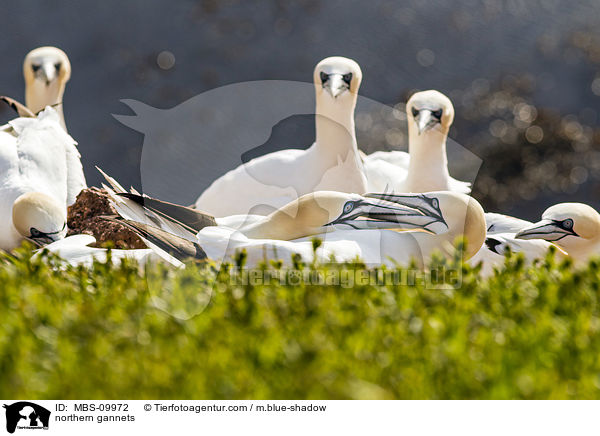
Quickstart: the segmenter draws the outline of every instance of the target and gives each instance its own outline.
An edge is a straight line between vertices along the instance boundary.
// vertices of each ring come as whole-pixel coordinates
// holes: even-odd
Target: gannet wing
[[[32,119],[36,115],[24,105],[13,99],[9,97],[4,96],[0,96],[0,100],[4,102],[10,106],[20,117],[31,117]]]
[[[515,233],[525,227],[532,225],[531,222],[510,216],[496,213],[486,213],[485,216],[488,234],[507,233]]]
[[[182,265],[181,261],[191,259],[204,260],[208,257],[200,245],[196,243],[164,231],[156,227],[133,221],[119,219],[115,221],[124,225],[135,232],[144,242],[150,248],[156,251],[159,256],[170,263],[180,266]]]

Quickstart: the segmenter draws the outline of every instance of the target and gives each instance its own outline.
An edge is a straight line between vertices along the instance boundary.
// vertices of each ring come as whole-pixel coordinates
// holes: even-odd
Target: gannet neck
[[[411,122],[408,127],[409,133],[409,152],[410,156],[409,167],[406,183],[407,190],[410,192],[424,192],[436,190],[445,190],[449,189],[448,183],[449,177],[447,155],[446,150],[447,130],[440,127],[419,134],[417,127]]]
[[[43,83],[39,81],[34,81],[30,83],[26,83],[25,101],[27,106],[33,113],[37,113],[49,106],[53,107],[59,116],[62,127],[66,130],[66,126],[64,118],[63,107],[62,101],[65,89],[65,83],[53,82],[47,86]]]
[[[315,121],[316,125],[316,146],[323,150],[323,153],[338,153],[342,150],[357,153],[357,145],[355,133],[354,112],[356,104],[356,95],[351,93],[341,96],[336,99],[325,93],[317,93]]]

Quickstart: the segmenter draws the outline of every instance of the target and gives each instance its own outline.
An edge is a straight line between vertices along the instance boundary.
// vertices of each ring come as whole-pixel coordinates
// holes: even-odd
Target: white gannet
[[[380,151],[363,157],[369,192],[394,192],[398,193],[411,192],[416,193],[443,190],[455,191],[468,194],[471,190],[470,183],[459,181],[449,176],[446,148],[446,142],[449,130],[454,118],[454,109],[450,100],[440,92],[432,90],[415,93],[408,101],[406,107],[409,141],[409,152],[395,151],[384,152]]]
[[[26,55],[23,65],[23,71],[25,82],[25,103],[28,109],[35,114],[38,113],[48,106],[53,107],[57,112],[59,116],[61,126],[66,130],[64,118],[62,102],[66,84],[69,81],[71,73],[71,67],[70,62],[66,54],[61,50],[55,47],[40,47],[33,50]]]
[[[61,128],[59,116],[53,108],[48,107],[35,118],[16,118],[0,128],[0,228],[6,229],[0,232],[0,249],[14,249],[15,233],[10,231],[13,205],[18,197],[29,192],[40,192],[51,197],[66,210],[67,206],[74,202],[78,193],[86,186],[79,155],[74,140]]]
[[[39,246],[45,245],[64,238],[67,232],[66,208],[62,205],[58,204],[54,198],[39,192],[28,192],[19,196],[12,205],[10,220],[0,222],[0,248],[7,250],[15,248],[25,239]]]
[[[576,264],[585,263],[589,258],[600,254],[600,215],[593,207],[580,203],[561,203],[548,208],[542,215],[542,220],[522,229],[516,234],[514,238],[526,240],[539,239],[551,242],[558,246],[571,256]]]
[[[183,232],[170,233],[155,227],[163,224],[154,217],[146,221],[142,230],[138,221],[128,219],[128,210],[121,216],[127,219],[124,223],[129,226],[145,240],[150,240],[154,248],[179,259],[189,257],[191,253],[198,252],[201,258],[207,257],[218,260],[232,257],[243,248],[247,253],[247,265],[252,266],[268,259],[290,260],[293,254],[300,254],[306,261],[314,258],[312,238],[317,236],[325,241],[315,252],[319,260],[328,261],[333,255],[339,262],[359,258],[370,264],[407,264],[412,260],[423,266],[435,251],[447,254],[454,252],[454,240],[463,234],[468,240],[466,258],[470,257],[478,251],[485,239],[485,222],[483,210],[477,201],[463,194],[448,192],[402,195],[368,194],[363,196],[333,192],[317,192],[306,195],[265,217],[237,230],[221,226],[204,226],[196,235]],[[130,194],[120,194],[127,202],[140,201],[143,197],[135,198]],[[175,246],[186,246],[184,253],[179,251]],[[115,206],[120,214],[122,209],[116,201]]]
[[[274,152],[254,159],[230,171],[216,180],[200,195],[195,204],[197,208],[218,217],[249,213],[265,215],[305,194],[321,190],[361,193],[367,192],[367,184],[356,144],[354,114],[362,73],[358,64],[352,60],[341,57],[329,57],[318,63],[314,71],[314,81],[316,97],[316,138],[314,144],[306,150],[291,149]],[[294,192],[290,195],[290,186]]]

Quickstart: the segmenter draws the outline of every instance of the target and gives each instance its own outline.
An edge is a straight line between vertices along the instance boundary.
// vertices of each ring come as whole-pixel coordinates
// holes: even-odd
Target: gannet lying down
[[[600,216],[596,210],[587,205],[579,203],[561,203],[548,208],[542,215],[542,220],[522,229],[514,237],[518,239],[527,240],[539,239],[551,242],[566,251],[573,259],[575,263],[580,265],[587,262],[589,258],[600,254]]]
[[[369,192],[394,192],[398,193],[411,192],[415,193],[442,190],[456,191],[468,194],[471,190],[470,183],[459,181],[450,176],[448,170],[446,147],[447,136],[454,117],[454,109],[450,100],[440,92],[432,90],[415,93],[409,100],[406,106],[409,140],[409,152],[395,151],[373,153],[364,157],[364,167],[367,178]]]
[[[74,202],[78,193],[86,186],[79,153],[75,142],[62,128],[59,115],[53,108],[47,107],[35,118],[16,118],[0,128],[0,249],[10,250],[19,245],[21,238],[15,230],[12,219],[13,203],[22,195],[29,192],[40,192],[50,197],[66,211],[67,206]]]
[[[160,206],[153,207],[148,218],[140,223],[144,213],[135,208],[143,207],[144,197],[121,193],[114,205],[129,227],[137,232],[153,248],[181,260],[196,252],[203,258],[208,257],[217,260],[231,258],[242,249],[247,251],[247,265],[253,266],[264,260],[277,259],[289,262],[293,254],[299,254],[308,262],[314,258],[312,238],[317,237],[325,240],[315,253],[320,261],[329,261],[333,256],[338,262],[359,258],[370,264],[407,264],[412,260],[423,266],[435,251],[450,255],[454,250],[453,244],[458,236],[464,235],[469,241],[466,257],[470,257],[478,251],[485,238],[485,221],[483,211],[478,202],[464,194],[448,192],[402,195],[368,194],[364,196],[322,191],[306,195],[265,217],[237,230],[221,226],[205,226],[196,234],[185,230],[185,222],[176,231],[171,227],[177,220],[160,212]],[[186,247],[183,252],[173,247]],[[165,228],[171,228],[171,232],[165,232]]]
[[[218,217],[249,213],[265,215],[305,194],[321,190],[362,193],[367,192],[367,186],[356,144],[354,120],[354,112],[362,75],[359,65],[350,59],[339,57],[330,57],[319,62],[314,71],[314,79],[316,98],[316,139],[313,145],[306,150],[291,149],[274,152],[254,159],[230,171],[212,183],[196,201],[196,208]]]

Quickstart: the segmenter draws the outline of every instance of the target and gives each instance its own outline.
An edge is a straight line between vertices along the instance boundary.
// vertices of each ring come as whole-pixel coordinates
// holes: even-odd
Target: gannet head
[[[486,228],[485,215],[482,207],[474,198],[458,192],[444,191],[437,191],[420,194],[366,194],[365,197],[373,197],[385,199],[417,210],[429,217],[437,217],[437,221],[423,227],[424,230],[429,230],[438,235],[443,235],[443,239],[450,243],[454,243],[457,237],[464,236],[468,242],[465,254],[468,258],[472,257],[483,245],[486,235]],[[445,231],[442,231],[442,223]]]
[[[407,118],[409,126],[409,130],[416,128],[419,135],[432,130],[438,130],[446,135],[454,119],[454,109],[450,99],[443,94],[435,90],[427,90],[429,91],[418,92],[412,95],[408,101],[406,106]]]
[[[71,72],[71,67],[70,62],[66,54],[61,50],[55,47],[40,47],[29,52],[25,58],[23,65],[23,71],[26,87],[26,105],[32,112],[37,113],[49,105],[54,105],[61,102],[65,86],[70,78]]]
[[[342,57],[328,57],[319,62],[315,68],[314,73],[314,82],[318,99],[322,96],[327,95],[333,99],[356,99],[362,78],[362,72],[359,65],[354,61],[350,59]]]
[[[59,205],[53,198],[38,192],[32,192],[20,195],[13,204],[12,211],[13,225],[21,236],[39,246],[54,242],[65,237],[67,231],[66,218],[66,208]]]
[[[246,227],[242,231],[248,238],[256,238],[290,240],[308,236],[320,234],[338,229],[367,229],[422,230],[430,232],[446,232],[447,227],[437,208],[430,205],[425,209],[419,209],[393,201],[381,198],[329,191],[319,191],[314,193],[304,195],[295,201],[291,202],[268,216],[264,222]]]
[[[571,255],[577,256],[581,252],[596,244],[600,236],[600,215],[590,206],[579,203],[560,203],[549,208],[542,214],[542,220],[519,231],[514,237],[520,239],[542,239],[554,243]]]

